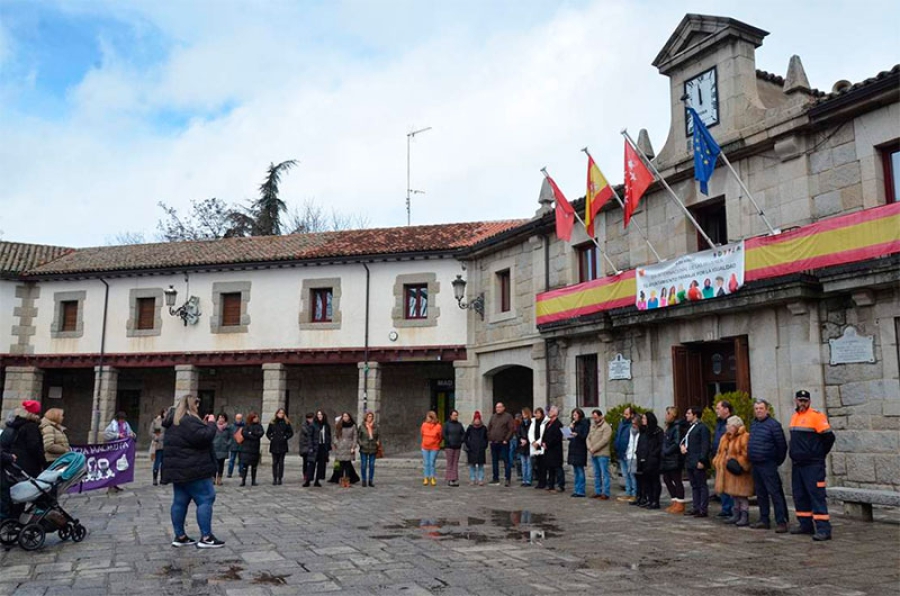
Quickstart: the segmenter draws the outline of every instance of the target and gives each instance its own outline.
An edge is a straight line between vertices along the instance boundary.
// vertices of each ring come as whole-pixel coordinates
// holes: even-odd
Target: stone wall
[[[454,370],[450,364],[439,363],[384,364],[381,371],[382,379],[381,411],[379,419],[385,449],[393,454],[419,451],[421,447],[419,430],[427,412],[432,406],[431,400],[433,380],[454,378]]]
[[[50,408],[62,408],[64,412],[64,420],[63,424],[66,428],[66,434],[71,444],[83,444],[89,441],[89,434],[91,429],[94,386],[94,369],[61,369],[45,371],[42,392],[41,390],[42,412]],[[51,387],[62,387],[62,395],[61,399],[52,399],[48,397]],[[101,421],[101,425],[105,426],[109,421]]]
[[[898,375],[898,356],[897,331],[900,326],[900,290],[889,289],[875,292],[870,299],[855,301],[851,295],[824,300],[820,305],[820,315],[823,322],[822,348],[827,412],[836,434],[836,442],[831,458],[831,472],[834,484],[900,490],[900,379]],[[860,336],[874,336],[875,362],[829,365],[829,340],[841,337],[848,326],[854,327]]]

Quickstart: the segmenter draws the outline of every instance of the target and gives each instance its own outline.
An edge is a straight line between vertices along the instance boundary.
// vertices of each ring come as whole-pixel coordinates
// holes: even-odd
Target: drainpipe
[[[99,370],[96,381],[96,387],[93,402],[91,430],[89,441],[92,443],[97,443],[99,439],[100,413],[100,398],[104,372],[105,343],[108,311],[109,285],[104,279],[100,278],[105,287],[105,291],[103,312],[101,338],[101,343],[99,361]]]
[[[366,271],[365,309],[364,340],[364,367],[363,371],[364,375],[363,398],[363,417],[368,409],[368,384],[369,362],[369,329],[370,307],[370,269],[366,263],[362,263]]]
[[[549,353],[550,341],[544,338],[545,350],[545,405],[549,407],[550,401],[550,381],[551,377],[550,370],[550,351]],[[544,291],[550,290],[550,277],[549,273],[550,261],[549,235],[541,236],[544,249]]]

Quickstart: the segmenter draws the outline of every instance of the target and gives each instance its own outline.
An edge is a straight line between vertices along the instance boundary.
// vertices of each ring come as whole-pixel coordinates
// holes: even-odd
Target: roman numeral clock
[[[686,80],[684,84],[684,92],[686,96],[686,107],[693,107],[708,128],[714,126],[719,123],[719,112],[717,78],[717,71],[715,67]],[[685,109],[686,136],[690,136],[694,133],[692,120]]]

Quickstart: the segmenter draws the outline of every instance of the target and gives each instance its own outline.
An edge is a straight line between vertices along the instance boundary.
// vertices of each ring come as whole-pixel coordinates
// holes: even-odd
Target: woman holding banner
[[[175,537],[171,544],[175,547],[195,545],[199,548],[219,548],[225,545],[213,535],[211,530],[213,506],[216,496],[212,478],[216,475],[217,467],[212,446],[217,430],[215,416],[208,415],[205,424],[198,414],[199,399],[191,395],[185,395],[179,402],[172,416],[168,417],[163,424],[166,428],[166,463],[162,470],[163,484],[173,483],[173,502],[171,508],[171,516]],[[197,508],[197,522],[201,532],[201,538],[199,542],[187,536],[184,527],[187,511],[192,500]]]

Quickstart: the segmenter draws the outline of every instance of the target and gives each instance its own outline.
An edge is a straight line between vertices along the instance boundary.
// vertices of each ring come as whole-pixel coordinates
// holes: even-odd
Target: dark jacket
[[[15,418],[9,422],[0,436],[0,445],[3,451],[16,455],[17,459],[16,464],[30,476],[38,476],[46,466],[46,462],[44,453],[43,438],[40,428],[40,417],[30,413],[21,408],[17,408],[15,412]]]
[[[590,424],[586,418],[575,422],[571,426],[573,435],[569,440],[569,447],[567,459],[567,464],[577,467],[583,467],[587,465],[587,446],[586,441],[590,428]]]
[[[314,426],[311,422],[304,421],[299,431],[299,453],[302,455],[308,455],[313,441]]]
[[[727,432],[727,419],[723,420],[724,419],[717,418],[716,422],[715,431],[713,437],[711,448],[711,453],[715,455],[718,451],[719,444],[723,435]]]
[[[229,450],[234,452],[239,453],[243,450],[243,445],[238,443],[234,440],[233,436],[238,430],[243,429],[246,424],[243,420],[240,423],[236,422],[230,425],[232,429],[232,436],[229,443]]]
[[[489,441],[493,443],[501,443],[510,441],[515,434],[515,419],[509,412],[505,411],[500,414],[495,413],[493,414],[487,427]]]
[[[526,420],[523,418],[520,425],[518,426],[515,439],[516,443],[516,453],[527,456],[530,455],[530,447],[528,437],[530,426],[534,421],[533,417]],[[522,443],[524,440],[524,446]]]
[[[618,459],[624,459],[628,446],[630,435],[631,421],[623,418],[619,424],[614,441],[614,445]]]
[[[636,449],[637,467],[637,472],[644,474],[659,474],[661,465],[662,449],[664,438],[664,432],[659,428],[657,420],[655,416],[652,412],[648,412],[644,415],[647,417],[647,425],[641,429]]]
[[[486,451],[489,444],[488,439],[487,428],[482,424],[481,426],[469,425],[465,430],[463,443],[465,451],[467,455],[467,461],[469,465],[486,464]]]
[[[544,461],[545,467],[549,468],[553,467],[557,468],[563,466],[563,442],[562,425],[558,418],[547,424],[543,437],[542,442],[545,446]]]
[[[312,440],[310,444],[310,454],[315,456],[319,450],[320,446],[323,448],[326,453],[330,452],[332,447],[332,438],[331,429],[327,422],[323,424],[316,421],[313,424]],[[322,432],[324,429],[324,437],[323,439]]]
[[[368,431],[364,424],[358,427],[358,440],[359,450],[361,454],[367,454],[371,455],[376,453],[380,439],[380,433],[378,424],[373,424],[372,435],[370,439]]]
[[[784,431],[780,423],[769,415],[763,421],[755,420],[751,423],[748,447],[748,457],[750,462],[756,464],[766,463],[780,465],[784,462],[787,452],[787,445]]]
[[[789,452],[794,466],[802,466],[816,464],[823,464],[835,441],[835,436],[825,414],[810,408],[805,413],[795,412],[791,418],[790,429],[791,438]]]
[[[687,442],[687,453],[685,457],[685,468],[689,470],[697,469],[697,464],[702,463],[705,468],[709,469],[710,459],[710,433],[705,424],[698,420],[697,422],[689,427],[686,432]]]
[[[288,453],[288,442],[293,436],[294,432],[291,424],[283,419],[276,419],[274,423],[269,424],[266,431],[266,436],[270,442],[269,448],[269,452],[275,454]]]
[[[173,410],[162,423],[166,429],[165,440],[165,463],[162,468],[162,480],[163,484],[174,483],[185,483],[206,478],[212,479],[217,474],[217,466],[213,449],[213,443],[217,430],[216,424],[212,422],[206,423],[192,415],[184,415],[178,425],[173,424]]]
[[[684,457],[681,453],[680,446],[680,442],[686,431],[686,421],[682,420],[676,420],[669,425],[665,432],[662,449],[661,472],[671,472],[683,469],[684,463]]]
[[[245,425],[241,431],[244,439],[241,445],[240,459],[241,465],[258,465],[260,457],[260,439],[264,436],[265,432],[261,424],[259,422]]]
[[[227,424],[223,431],[219,432],[218,427],[216,427],[216,434],[213,443],[213,447],[216,459],[224,459],[228,457],[229,453],[229,446],[233,441],[233,434],[235,430],[232,424]]]
[[[450,449],[460,449],[463,444],[465,436],[465,430],[463,425],[459,421],[448,420],[444,425],[442,431],[442,435],[444,442],[445,448]]]

